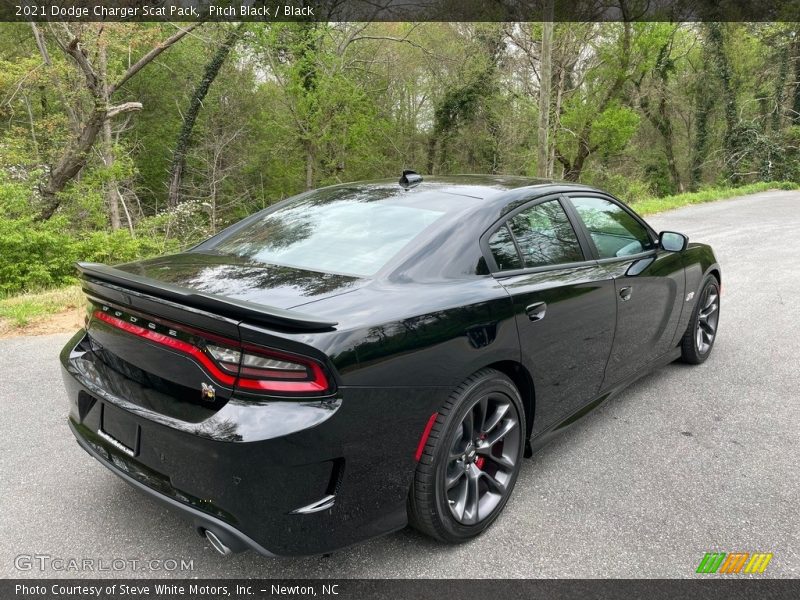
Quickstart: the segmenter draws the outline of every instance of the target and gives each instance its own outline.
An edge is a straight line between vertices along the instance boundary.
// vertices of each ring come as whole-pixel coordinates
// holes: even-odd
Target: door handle
[[[531,321],[538,321],[544,318],[546,312],[547,304],[544,302],[536,302],[526,307],[526,313]]]
[[[620,298],[624,301],[626,301],[630,299],[632,294],[632,288],[631,286],[628,286],[620,288],[619,293]]]

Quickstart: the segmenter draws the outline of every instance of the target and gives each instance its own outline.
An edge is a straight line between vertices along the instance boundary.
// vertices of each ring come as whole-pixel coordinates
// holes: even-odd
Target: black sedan
[[[82,284],[89,300],[86,326],[66,346],[61,356],[70,405],[69,425],[82,448],[134,487],[183,512],[220,553],[252,549],[267,555],[303,555],[323,553],[404,527],[407,523],[444,542],[458,543],[477,536],[498,517],[513,490],[523,460],[552,435],[652,369],[678,359],[694,364],[703,362],[713,349],[719,318],[721,272],[711,248],[673,232],[656,233],[616,197],[582,185],[497,176],[465,176],[425,180],[411,171],[400,180],[345,184],[303,193],[255,214],[186,252],[113,267],[81,263]]]

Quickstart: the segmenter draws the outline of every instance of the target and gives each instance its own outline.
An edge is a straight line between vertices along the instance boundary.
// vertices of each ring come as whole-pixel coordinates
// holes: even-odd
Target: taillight
[[[249,390],[275,391],[288,393],[295,392],[325,392],[329,387],[329,383],[320,365],[313,360],[264,348],[249,346],[242,350],[208,344],[206,348],[222,369],[239,375],[237,385],[241,388]]]
[[[246,346],[243,353],[240,367],[238,385],[243,389],[256,391],[299,392],[309,392],[318,393],[326,391],[330,386],[326,376],[320,364],[313,360],[268,349],[258,347]]]
[[[225,385],[235,385],[240,389],[254,393],[263,392],[276,392],[286,394],[320,394],[330,391],[332,386],[321,364],[310,358],[252,345],[241,346],[238,342],[160,320],[147,321],[147,328],[136,323],[149,317],[128,315],[128,320],[123,320],[126,316],[120,311],[116,311],[113,316],[107,313],[108,307],[103,305],[103,311],[95,310],[93,316],[117,328],[188,355],[203,365],[208,373]]]

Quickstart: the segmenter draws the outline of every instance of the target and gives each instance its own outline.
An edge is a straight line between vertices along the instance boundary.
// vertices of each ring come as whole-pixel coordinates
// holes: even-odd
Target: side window
[[[646,229],[629,213],[613,202],[604,199],[603,198],[571,198],[572,203],[587,228],[597,250],[600,258],[621,257],[639,253],[653,248],[654,245]]]
[[[551,200],[534,206],[514,216],[509,223],[520,250],[526,268],[583,261],[584,259],[578,240],[566,214],[557,200]]]
[[[511,235],[506,225],[504,225],[493,234],[488,243],[490,249],[499,269],[501,270],[510,270],[522,268],[523,266]]]

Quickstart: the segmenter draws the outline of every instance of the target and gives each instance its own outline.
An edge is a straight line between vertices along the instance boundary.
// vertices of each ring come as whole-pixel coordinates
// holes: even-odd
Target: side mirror
[[[668,231],[664,231],[659,234],[659,243],[661,248],[667,251],[674,252],[681,252],[686,249],[689,240],[687,236],[680,233]]]

